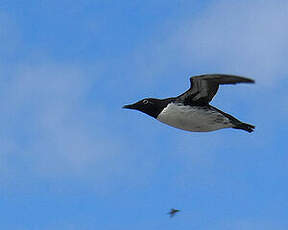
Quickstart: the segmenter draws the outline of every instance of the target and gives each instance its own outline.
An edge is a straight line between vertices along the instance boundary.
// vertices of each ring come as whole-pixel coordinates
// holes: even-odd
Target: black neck
[[[147,108],[146,107],[144,111],[141,111],[155,118],[159,117],[158,116],[167,105],[175,100],[174,98],[168,98],[166,99],[153,99],[152,103],[153,103],[152,105]]]

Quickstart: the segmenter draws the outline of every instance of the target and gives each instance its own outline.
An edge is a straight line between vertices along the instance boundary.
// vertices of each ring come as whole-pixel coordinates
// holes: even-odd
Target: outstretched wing
[[[226,84],[249,83],[254,83],[254,80],[247,78],[239,76],[222,74],[205,74],[207,75],[203,75],[195,76],[191,77],[190,80],[191,85],[189,90],[188,90],[177,98],[177,99],[185,103],[183,104],[190,105],[206,105],[210,102],[217,92],[218,89],[220,84]]]

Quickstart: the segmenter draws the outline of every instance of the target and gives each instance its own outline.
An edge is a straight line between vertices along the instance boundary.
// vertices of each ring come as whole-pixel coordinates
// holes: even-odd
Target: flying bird
[[[170,215],[170,218],[174,217],[174,215],[178,212],[179,212],[181,211],[173,208],[166,214]]]
[[[143,99],[133,104],[123,106],[123,108],[137,110],[142,112],[164,123],[176,128],[188,131],[197,132],[207,132],[225,128],[231,128],[244,130],[252,133],[255,126],[240,121],[231,115],[224,112],[209,104],[217,92],[220,85],[243,83],[254,83],[254,80],[239,76],[223,74],[206,74],[204,75],[192,76],[190,79],[190,88],[185,92],[179,96],[162,99],[148,98]]]

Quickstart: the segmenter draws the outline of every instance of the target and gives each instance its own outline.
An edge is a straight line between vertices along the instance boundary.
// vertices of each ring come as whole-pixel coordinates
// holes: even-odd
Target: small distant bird
[[[225,128],[231,128],[244,130],[252,133],[255,126],[240,121],[234,117],[210,105],[209,103],[217,92],[219,85],[226,84],[249,83],[254,83],[254,80],[239,76],[222,74],[206,74],[204,75],[194,76],[190,78],[190,88],[182,94],[176,97],[162,99],[148,98],[143,99],[133,104],[123,106],[123,108],[137,110],[147,114],[162,122],[174,127],[184,130],[195,132],[207,132]]]
[[[181,211],[173,208],[169,211],[171,212],[166,213],[170,215],[170,218],[174,217],[174,215],[178,212],[179,212]]]

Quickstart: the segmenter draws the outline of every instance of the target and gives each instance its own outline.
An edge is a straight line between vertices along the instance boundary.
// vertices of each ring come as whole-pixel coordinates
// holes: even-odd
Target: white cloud
[[[288,33],[286,29],[288,26],[287,1],[254,1],[223,1],[215,1],[207,10],[194,20],[189,20],[182,26],[180,31],[175,38],[181,44],[180,47],[186,55],[186,61],[201,61],[216,67],[217,70],[221,70],[227,72],[237,73],[250,75],[257,79],[260,84],[264,80],[269,83],[275,78],[278,80],[284,77],[284,73],[288,71],[286,62],[288,53],[288,47],[287,42]]]
[[[108,121],[111,117],[107,115],[107,111],[97,102],[91,104],[90,94],[96,80],[88,75],[78,67],[61,63],[57,64],[50,61],[40,62],[34,61],[15,67],[9,79],[0,79],[6,87],[2,87],[0,104],[2,112],[0,116],[2,143],[0,147],[1,159],[0,179],[9,184],[19,180],[48,179],[65,178],[69,179],[84,178],[89,179],[94,178],[96,190],[108,184],[117,184],[117,182],[112,182],[111,178],[126,177],[126,181],[133,177],[128,166],[132,164],[129,152],[125,143],[117,132],[110,132],[113,130]]]
[[[143,49],[138,50],[135,54],[135,60],[137,67],[144,69],[137,74],[147,82],[151,83],[150,78],[172,81],[176,79],[187,79],[187,75],[217,72],[238,74],[250,77],[256,79],[258,85],[273,87],[277,86],[279,79],[286,80],[287,70],[288,47],[287,43],[288,33],[287,29],[288,25],[288,13],[287,15],[288,2],[284,0],[278,0],[274,1],[270,0],[264,2],[260,0],[250,1],[245,0],[241,1],[233,1],[221,0],[212,2],[203,11],[181,19],[173,19],[173,21],[167,21],[165,25],[154,34],[152,39],[143,44]],[[182,72],[174,73],[173,70],[174,66]]]

